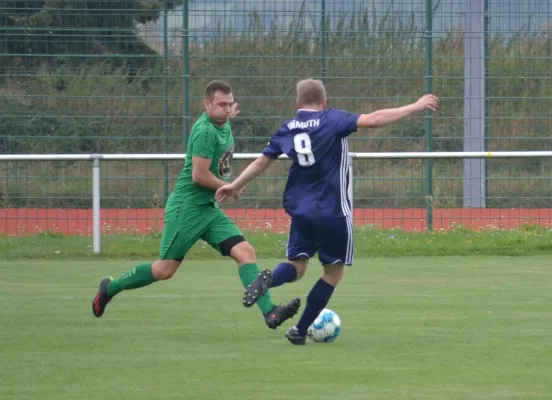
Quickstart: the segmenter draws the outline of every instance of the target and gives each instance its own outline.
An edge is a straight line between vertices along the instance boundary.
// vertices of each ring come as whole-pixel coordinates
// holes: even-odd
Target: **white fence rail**
[[[100,161],[147,160],[185,160],[186,154],[43,154],[22,154],[20,155],[0,155],[0,161],[92,161],[93,213],[93,252],[99,254],[101,250],[101,227],[100,212],[101,208],[100,183]],[[353,166],[355,159],[473,159],[496,158],[552,158],[552,151],[522,151],[516,152],[506,151],[498,152],[399,152],[393,153],[389,152],[369,153],[349,153],[349,176],[351,183],[354,176]],[[249,160],[256,159],[261,154],[249,153],[239,153],[234,155],[234,159]],[[350,194],[352,199],[352,189],[353,185],[349,185]],[[288,159],[285,155],[279,159]]]

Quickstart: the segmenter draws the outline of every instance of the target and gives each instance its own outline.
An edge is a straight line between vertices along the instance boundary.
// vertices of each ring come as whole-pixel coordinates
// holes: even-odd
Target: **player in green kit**
[[[239,113],[237,105],[234,101],[231,88],[226,82],[217,80],[209,83],[206,88],[204,101],[205,111],[194,124],[190,137],[185,163],[165,207],[164,229],[161,241],[159,261],[140,264],[116,279],[107,276],[101,280],[98,291],[92,303],[93,315],[101,318],[108,303],[120,292],[149,285],[157,281],[169,279],[174,275],[188,251],[199,239],[204,240],[224,256],[229,256],[235,260],[238,265],[239,276],[245,289],[256,279],[260,271],[257,265],[254,249],[245,239],[237,226],[220,208],[215,199],[216,190],[227,183],[231,176],[234,142],[229,121]],[[268,292],[257,302],[269,328],[275,329],[298,312],[300,301],[297,297],[286,305],[274,305]]]

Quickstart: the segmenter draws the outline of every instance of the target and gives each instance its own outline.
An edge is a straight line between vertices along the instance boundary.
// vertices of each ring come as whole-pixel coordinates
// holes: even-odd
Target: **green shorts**
[[[237,226],[220,208],[212,207],[208,207],[195,210],[189,210],[184,206],[165,214],[164,228],[160,248],[160,260],[171,259],[182,260],[194,244],[199,240],[203,240],[224,256],[229,254],[223,254],[219,245],[230,237],[244,236]]]

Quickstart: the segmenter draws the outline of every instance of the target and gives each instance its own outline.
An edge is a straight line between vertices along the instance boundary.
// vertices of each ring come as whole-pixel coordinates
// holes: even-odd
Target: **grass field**
[[[375,257],[434,256],[487,255],[520,256],[543,254],[552,254],[552,229],[532,225],[513,230],[500,229],[478,230],[470,230],[459,226],[451,230],[438,230],[418,232],[409,232],[398,229],[379,229],[369,226],[355,229],[355,257],[360,258]],[[74,260],[122,259],[145,260],[158,258],[160,233],[145,235],[102,235],[101,240],[101,255],[94,254],[92,248],[92,238],[88,236],[67,236],[54,232],[44,232],[37,235],[19,236],[0,235],[0,261],[29,259]],[[288,234],[287,230],[280,233],[244,231],[244,235],[252,243],[259,258],[274,258],[285,257]],[[189,260],[221,259],[219,255],[203,241],[199,241],[185,257]]]
[[[552,325],[552,261],[548,256],[522,257],[471,256],[467,257],[423,257],[358,259],[329,305],[342,317],[344,331],[336,343],[295,347],[283,338],[285,326],[274,332],[265,327],[257,309],[244,309],[241,304],[241,288],[235,267],[228,261],[189,261],[172,281],[155,284],[143,289],[121,293],[109,306],[103,318],[95,320],[90,310],[98,279],[105,274],[116,275],[136,264],[132,261],[102,260],[48,260],[2,261],[0,288],[1,344],[0,399],[22,399],[60,400],[69,399],[229,399],[422,399],[471,400],[484,399],[548,399],[552,398],[552,343],[549,339]],[[296,295],[304,296],[321,271],[315,264],[303,281],[274,290],[273,297],[282,302]],[[278,260],[262,260],[261,266],[273,266]]]

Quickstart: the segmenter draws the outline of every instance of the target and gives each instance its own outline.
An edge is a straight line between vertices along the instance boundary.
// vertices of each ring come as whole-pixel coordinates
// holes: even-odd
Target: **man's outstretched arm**
[[[269,167],[273,160],[268,157],[262,155],[254,161],[230,184],[225,185],[219,188],[216,193],[216,198],[217,202],[221,202],[225,200],[229,197],[239,198],[242,192],[241,189],[248,183],[257,177]]]
[[[402,107],[378,110],[369,114],[363,114],[358,118],[357,125],[359,127],[372,128],[376,128],[391,124],[400,120],[412,114],[426,110],[437,111],[439,99],[435,96],[430,94],[422,97],[416,102]]]

